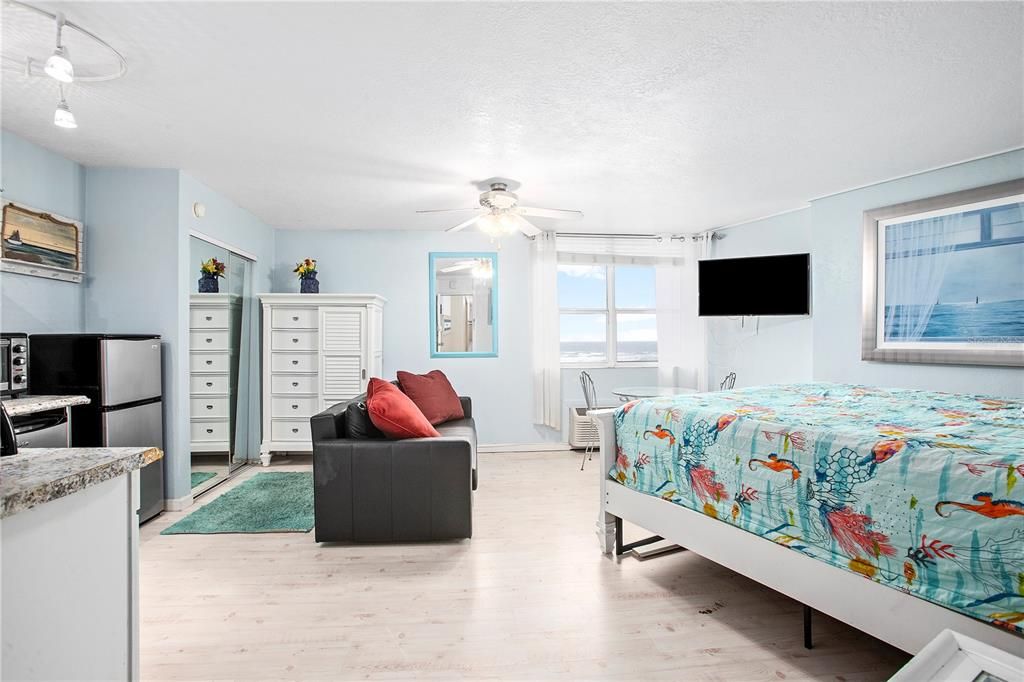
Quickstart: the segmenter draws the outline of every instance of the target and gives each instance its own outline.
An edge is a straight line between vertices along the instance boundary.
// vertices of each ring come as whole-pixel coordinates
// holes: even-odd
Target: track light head
[[[72,62],[68,59],[66,47],[58,46],[47,60],[44,69],[45,73],[59,82],[67,84],[72,83],[74,79],[74,68]]]
[[[54,125],[64,128],[72,129],[77,128],[77,122],[66,101],[63,96],[58,104],[54,114]]]

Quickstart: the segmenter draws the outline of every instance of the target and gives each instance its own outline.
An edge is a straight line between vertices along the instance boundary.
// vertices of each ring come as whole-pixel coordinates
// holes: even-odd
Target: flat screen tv
[[[810,313],[810,254],[803,253],[769,256],[702,260],[698,262],[699,316],[741,316],[806,315]]]

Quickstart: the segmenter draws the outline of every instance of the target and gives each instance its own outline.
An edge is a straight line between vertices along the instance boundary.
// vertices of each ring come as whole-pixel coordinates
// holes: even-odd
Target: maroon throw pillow
[[[378,378],[371,378],[368,384],[366,406],[372,423],[389,438],[396,439],[431,437],[440,436],[412,400],[391,383]]]
[[[431,424],[436,425],[452,420],[465,418],[464,412],[458,396],[444,373],[439,370],[433,370],[424,375],[419,375],[402,371],[396,372],[401,389],[416,405]]]

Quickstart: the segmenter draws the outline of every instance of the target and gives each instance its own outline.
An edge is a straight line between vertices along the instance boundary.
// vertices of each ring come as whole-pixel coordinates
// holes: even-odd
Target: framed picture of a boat
[[[1024,179],[1020,179],[873,210],[864,213],[862,359],[875,361],[1007,366],[1024,366]]]
[[[84,272],[83,263],[83,226],[81,222],[11,202],[5,202],[3,206],[2,223],[2,240],[0,244],[0,270],[78,283],[82,280]]]

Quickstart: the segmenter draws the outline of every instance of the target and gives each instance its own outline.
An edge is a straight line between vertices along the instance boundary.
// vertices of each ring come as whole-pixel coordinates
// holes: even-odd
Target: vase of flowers
[[[214,258],[212,258],[201,263],[201,276],[198,282],[198,293],[219,293],[219,278],[223,277],[226,270],[226,264]]]
[[[317,278],[317,260],[307,258],[297,264],[294,270],[300,281],[300,293],[309,293],[314,294],[319,293],[319,282]]]

